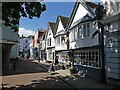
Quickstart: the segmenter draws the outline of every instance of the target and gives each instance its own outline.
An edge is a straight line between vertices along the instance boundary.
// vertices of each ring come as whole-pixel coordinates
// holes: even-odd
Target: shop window
[[[100,51],[98,50],[91,50],[87,49],[89,50],[80,50],[79,52],[75,53],[74,54],[74,59],[76,64],[78,64],[88,66],[99,68],[101,68],[101,62],[100,55]]]

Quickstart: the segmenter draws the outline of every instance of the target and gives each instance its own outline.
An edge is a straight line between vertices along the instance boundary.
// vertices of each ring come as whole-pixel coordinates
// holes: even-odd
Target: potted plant
[[[72,66],[69,67],[70,73],[71,74],[73,74],[74,67]]]
[[[71,74],[76,74],[78,70],[77,69],[75,66],[72,66],[70,67],[69,68]]]

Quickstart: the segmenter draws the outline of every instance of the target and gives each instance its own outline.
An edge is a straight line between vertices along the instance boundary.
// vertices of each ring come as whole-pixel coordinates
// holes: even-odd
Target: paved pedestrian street
[[[3,86],[1,87],[6,88],[72,88],[72,87],[60,79],[54,75],[50,75],[47,70],[42,67],[41,66],[41,65],[35,62],[32,62],[27,60],[25,61],[18,61],[16,65],[17,65],[16,70],[16,72],[9,75],[6,75],[2,77],[2,82]]]
[[[45,62],[40,62],[39,64],[37,60],[21,60],[16,63],[16,69],[15,71],[3,76],[3,77],[0,77],[1,78],[2,78],[2,88],[12,89],[31,88],[43,88],[41,89],[48,88],[65,88],[78,89],[82,88],[80,89],[95,88],[99,88],[107,90],[114,90],[114,88],[110,88],[112,87],[106,85],[106,84],[94,81],[95,80],[87,79],[86,77],[74,76],[76,77],[71,77],[70,74],[69,70],[58,70],[54,71],[57,73],[54,75],[50,75],[52,74],[48,73],[48,69],[50,64]]]

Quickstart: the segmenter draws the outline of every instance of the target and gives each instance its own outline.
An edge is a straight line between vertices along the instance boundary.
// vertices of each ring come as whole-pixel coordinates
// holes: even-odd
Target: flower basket
[[[69,68],[70,71],[74,69],[74,67],[72,66],[70,67]]]
[[[77,71],[75,67],[71,66],[69,69],[71,74],[73,74],[77,73]]]

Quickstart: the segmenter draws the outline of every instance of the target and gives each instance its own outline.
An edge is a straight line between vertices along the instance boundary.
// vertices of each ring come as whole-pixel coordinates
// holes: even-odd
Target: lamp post
[[[105,65],[104,52],[104,24],[103,24],[99,21],[102,20],[103,16],[105,12],[105,10],[103,6],[104,5],[100,5],[100,2],[97,6],[95,13],[96,14],[96,18],[98,26],[99,32],[99,41],[101,52],[102,66],[102,81],[105,82]]]
[[[41,56],[41,51],[40,53],[41,45],[41,40],[39,38],[38,50],[39,54],[38,55],[38,62],[40,62]]]
[[[69,28],[66,32],[67,38],[67,47],[69,59],[72,61],[72,66],[74,66],[74,62],[72,50],[71,51],[69,47],[70,43],[69,38],[69,32],[70,34],[69,30]]]

